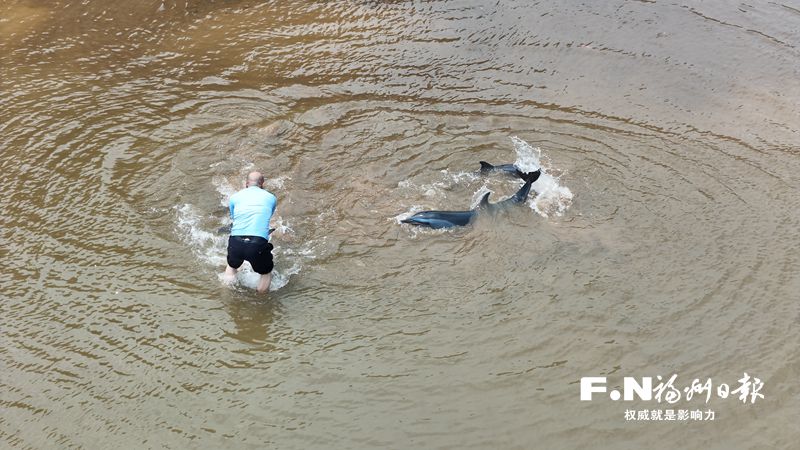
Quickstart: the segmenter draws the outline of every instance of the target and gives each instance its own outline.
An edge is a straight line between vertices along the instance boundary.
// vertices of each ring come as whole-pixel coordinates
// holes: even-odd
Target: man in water
[[[254,271],[261,275],[257,288],[257,293],[264,293],[268,291],[271,283],[273,266],[272,244],[268,242],[270,231],[269,224],[277,204],[276,196],[264,189],[264,176],[259,172],[255,171],[248,174],[245,184],[245,188],[231,196],[229,206],[232,223],[231,231],[228,244],[227,265],[224,278],[228,282],[234,282],[236,273],[245,260],[250,263]]]

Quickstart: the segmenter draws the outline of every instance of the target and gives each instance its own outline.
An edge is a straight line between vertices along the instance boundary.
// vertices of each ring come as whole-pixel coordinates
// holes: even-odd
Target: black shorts
[[[268,240],[257,236],[230,236],[228,243],[227,264],[234,269],[238,269],[245,260],[250,263],[254,271],[260,274],[269,274],[274,268],[272,252],[273,246]]]

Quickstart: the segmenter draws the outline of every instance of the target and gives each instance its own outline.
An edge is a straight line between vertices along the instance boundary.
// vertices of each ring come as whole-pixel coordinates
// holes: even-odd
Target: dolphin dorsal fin
[[[481,167],[480,168],[481,172],[490,171],[494,169],[494,166],[491,164],[485,161],[479,161]]]
[[[492,192],[486,192],[482,197],[478,206],[480,208],[484,208],[488,206],[489,206],[489,200],[488,200],[491,193]]]

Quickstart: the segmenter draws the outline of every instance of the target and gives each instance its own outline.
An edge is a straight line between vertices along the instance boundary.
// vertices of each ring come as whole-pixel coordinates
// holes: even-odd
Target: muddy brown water
[[[795,2],[511,1],[141,2],[4,0],[0,5],[0,196],[2,344],[0,348],[0,448],[793,448],[798,440],[800,349],[800,133],[800,4]],[[225,238],[215,232],[225,221],[224,201],[251,167],[263,170],[277,198],[276,289],[263,299],[243,285],[230,290],[219,283]],[[542,150],[543,165],[574,195],[561,214],[543,215],[524,205],[455,232],[420,231],[397,223],[397,216],[421,209],[464,209],[487,187],[499,198],[514,193],[514,179],[474,176],[478,161],[514,162],[513,135]],[[610,389],[629,377],[678,374],[681,387],[698,378],[733,384],[746,372],[763,380],[765,398],[749,405],[732,398],[676,403],[579,401],[580,377],[608,376]],[[625,409],[714,409],[715,421],[626,422]]]

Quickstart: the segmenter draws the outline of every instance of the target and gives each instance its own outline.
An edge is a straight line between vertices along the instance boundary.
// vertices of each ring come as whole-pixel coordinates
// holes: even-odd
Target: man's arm
[[[268,235],[271,239],[274,231],[276,231],[276,228],[274,228],[270,227],[272,218],[274,215],[276,209],[277,203],[277,198],[273,193],[273,198],[271,211],[270,218],[270,222],[268,225]]]

